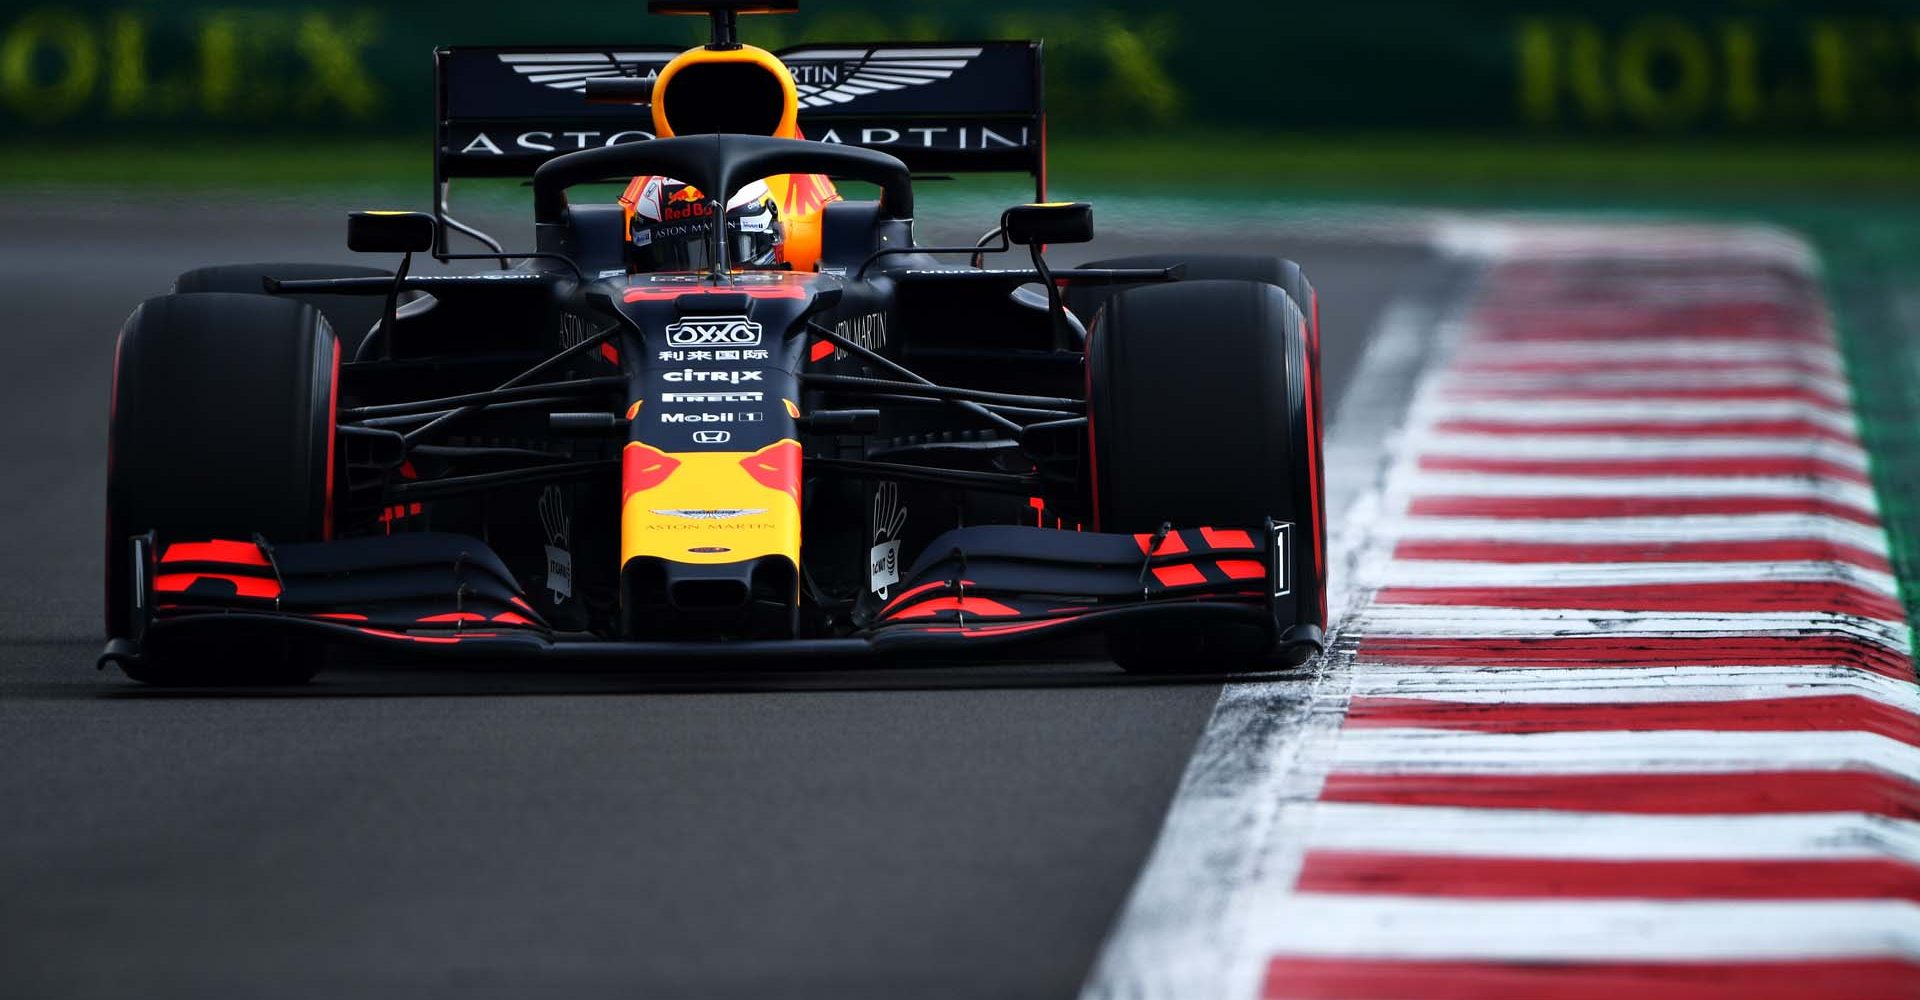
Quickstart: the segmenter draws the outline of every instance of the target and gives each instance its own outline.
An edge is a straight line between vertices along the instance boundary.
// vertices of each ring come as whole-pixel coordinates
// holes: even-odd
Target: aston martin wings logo
[[[651,509],[650,512],[656,515],[698,520],[727,520],[767,513],[765,508],[725,508],[721,509]]]
[[[902,89],[946,80],[981,54],[982,49],[961,47],[943,48],[875,47],[839,49],[811,49],[797,54],[787,63],[795,81],[800,109],[826,108],[847,104],[869,94]]]
[[[671,53],[606,51],[601,52],[529,53],[503,53],[498,58],[528,81],[550,88],[584,94],[589,79],[627,77],[651,79],[674,57]]]

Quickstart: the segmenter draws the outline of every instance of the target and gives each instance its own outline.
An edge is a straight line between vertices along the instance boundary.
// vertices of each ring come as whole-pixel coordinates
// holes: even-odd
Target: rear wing
[[[874,148],[901,158],[916,173],[1025,172],[1034,179],[1037,199],[1045,200],[1045,138],[1041,46],[1036,40],[970,43],[804,44],[775,52],[793,75],[799,100],[799,125],[805,138]],[[653,138],[651,114],[642,106],[587,103],[585,92],[588,79],[623,77],[651,79],[684,48],[663,46],[534,47],[455,47],[436,50],[436,136],[433,205],[443,226],[478,235],[446,215],[450,180],[465,177],[528,177],[545,160],[567,152]]]

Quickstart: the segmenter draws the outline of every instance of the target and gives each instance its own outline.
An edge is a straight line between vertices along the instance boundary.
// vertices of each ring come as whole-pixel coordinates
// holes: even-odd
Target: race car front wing
[[[1113,627],[1190,627],[1229,622],[1270,629],[1277,660],[1295,663],[1323,645],[1318,596],[1296,592],[1292,524],[1269,520],[1259,529],[1202,527],[1137,534],[1075,532],[1019,526],[978,526],[950,530],[926,548],[884,605],[845,637],[784,640],[623,640],[553,629],[531,606],[503,561],[478,538],[441,532],[279,545],[259,540],[165,540],[150,535],[131,539],[134,620],[129,635],[111,639],[99,662],[138,661],[146,644],[169,633],[216,634],[235,625],[279,627],[375,648],[400,659],[522,659],[660,668],[676,661],[720,659],[819,666],[821,659],[876,660],[907,653],[966,651]]]

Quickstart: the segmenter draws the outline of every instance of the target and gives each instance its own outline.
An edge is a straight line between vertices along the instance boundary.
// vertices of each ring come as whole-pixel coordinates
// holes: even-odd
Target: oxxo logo
[[[665,328],[668,344],[677,347],[708,346],[737,347],[753,347],[761,345],[762,327],[743,316],[721,317],[690,317],[670,324]]]

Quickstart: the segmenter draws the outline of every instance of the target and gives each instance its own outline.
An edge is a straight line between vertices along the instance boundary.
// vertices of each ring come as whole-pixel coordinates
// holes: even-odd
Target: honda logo
[[[730,441],[730,432],[725,430],[700,430],[693,432],[692,437],[696,443],[705,444],[724,444]]]

